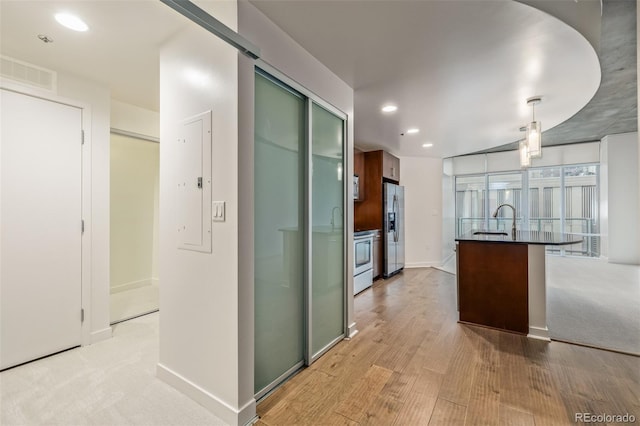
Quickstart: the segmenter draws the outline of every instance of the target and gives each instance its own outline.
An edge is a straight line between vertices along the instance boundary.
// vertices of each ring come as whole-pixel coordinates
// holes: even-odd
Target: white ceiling
[[[377,0],[359,1],[289,0],[285,1],[257,0],[254,4],[309,51],[355,89],[355,124],[356,144],[364,149],[385,148],[398,155],[443,157],[478,151],[514,141],[520,136],[518,128],[530,119],[531,110],[525,103],[527,96],[542,95],[544,101],[535,111],[545,130],[563,122],[580,110],[593,96],[600,82],[600,69],[597,57],[589,43],[576,31],[554,18],[528,6],[510,0],[432,1]],[[0,3],[1,53],[47,68],[69,72],[110,86],[113,98],[150,109],[158,110],[158,47],[188,21],[158,1],[10,1],[4,0]],[[60,27],[53,18],[53,13],[66,9],[78,14],[92,27],[88,33],[76,33]],[[388,102],[398,104],[397,113],[383,116],[379,107]],[[414,125],[422,130],[416,135],[399,136]],[[44,44],[36,37],[43,33],[54,39],[54,43]],[[433,142],[434,148],[426,149],[420,145]]]
[[[82,0],[64,1],[49,0],[45,1],[13,1],[1,0],[0,5],[0,45],[2,54],[43,67],[76,75],[109,86],[113,98],[152,110],[159,110],[159,46],[181,28],[189,24],[187,20],[168,7],[157,1]],[[81,33],[64,28],[55,21],[54,14],[63,11],[71,12],[81,17],[90,27],[89,31]],[[55,42],[46,44],[37,38],[38,34],[48,35]]]
[[[526,106],[526,98],[540,94],[544,101],[535,109],[546,130],[568,119],[585,106],[595,93],[600,83],[600,68],[596,53],[586,39],[572,28],[553,17],[529,6],[513,1],[397,1],[250,0],[254,5],[347,83],[355,89],[355,144],[365,149],[385,148],[398,155],[447,157],[482,150],[517,140],[521,135],[518,129],[531,118],[531,108]],[[399,110],[393,114],[382,114],[380,108],[387,103],[397,104]],[[400,136],[410,127],[420,127],[420,134]],[[434,143],[433,148],[423,149],[422,143]]]

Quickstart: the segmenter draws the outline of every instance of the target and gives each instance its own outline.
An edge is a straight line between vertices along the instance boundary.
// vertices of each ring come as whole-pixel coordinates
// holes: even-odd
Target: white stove
[[[354,295],[372,286],[373,278],[373,231],[363,231],[354,233]]]

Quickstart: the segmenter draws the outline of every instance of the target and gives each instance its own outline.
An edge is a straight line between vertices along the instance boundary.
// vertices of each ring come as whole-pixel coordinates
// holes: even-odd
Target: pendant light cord
[[[535,103],[532,103],[532,118],[533,118],[532,122],[535,122]]]

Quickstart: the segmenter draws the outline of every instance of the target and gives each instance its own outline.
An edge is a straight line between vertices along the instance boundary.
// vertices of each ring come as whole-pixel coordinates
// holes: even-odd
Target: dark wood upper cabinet
[[[354,227],[356,231],[382,229],[383,225],[383,181],[390,181],[399,183],[400,162],[398,158],[382,150],[363,152],[363,172],[354,171],[359,175],[360,187],[360,201],[355,203],[354,214]],[[354,158],[354,170],[358,170],[356,160],[358,153]]]
[[[354,197],[355,201],[360,201],[364,200],[365,196],[365,177],[366,173],[365,166],[365,152],[355,149],[354,152],[354,174],[358,176],[359,196],[355,198]]]
[[[395,182],[399,182],[400,174],[400,159],[385,151],[382,151],[382,158],[383,166],[382,164],[383,177],[387,179]]]

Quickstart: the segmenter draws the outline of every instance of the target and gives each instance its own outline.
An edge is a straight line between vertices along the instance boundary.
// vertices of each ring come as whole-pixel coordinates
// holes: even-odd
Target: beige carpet
[[[549,330],[552,338],[560,340],[640,355],[640,266],[612,264],[598,259],[546,256],[547,276],[547,313]]]
[[[225,424],[203,407],[155,377],[156,366],[158,359],[158,314],[154,313],[115,325],[113,338],[85,347],[74,349],[0,373],[0,425],[221,425]]]

